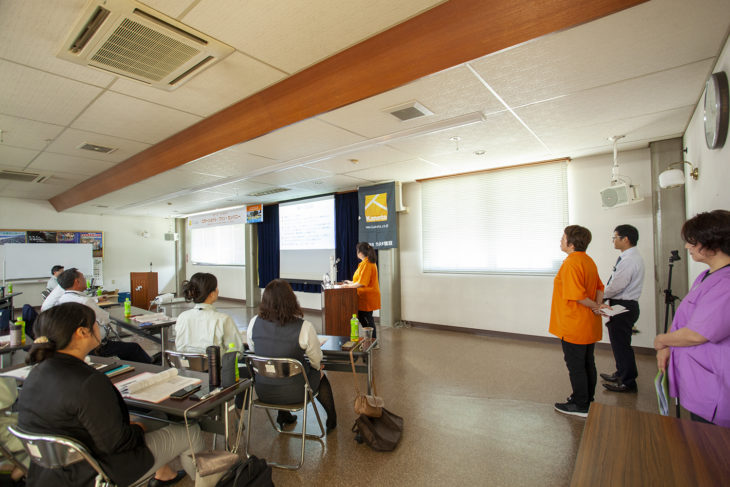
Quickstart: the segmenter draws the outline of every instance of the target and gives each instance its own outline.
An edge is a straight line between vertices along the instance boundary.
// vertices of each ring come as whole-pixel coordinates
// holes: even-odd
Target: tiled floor
[[[374,353],[378,392],[385,400],[387,409],[405,418],[405,431],[400,445],[393,452],[379,453],[355,442],[351,430],[355,417],[352,407],[354,396],[352,374],[330,371],[338,413],[339,427],[322,441],[308,441],[304,466],[295,472],[274,469],[274,482],[278,486],[325,485],[411,486],[470,485],[505,486],[563,486],[569,483],[585,419],[560,414],[553,410],[553,402],[564,401],[571,391],[559,343],[546,343],[469,335],[461,333],[409,328],[383,328],[379,334],[383,347]],[[654,356],[638,354],[639,392],[634,394],[611,393],[598,386],[595,401],[646,411],[657,411],[652,382],[656,369]],[[295,459],[299,449],[299,439],[280,437],[271,429],[262,412],[257,411],[253,418],[255,426],[251,449],[255,455],[269,459]],[[239,303],[220,301],[217,308],[232,315],[239,327],[246,327],[252,312]],[[615,369],[610,350],[597,350],[596,357],[599,372],[611,372]],[[305,316],[317,326],[321,326],[319,313]],[[173,315],[191,305],[176,305]],[[182,487],[193,486],[188,479],[178,485]]]

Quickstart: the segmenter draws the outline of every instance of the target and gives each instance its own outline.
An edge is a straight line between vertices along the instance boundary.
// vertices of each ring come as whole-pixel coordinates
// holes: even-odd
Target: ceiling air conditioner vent
[[[289,188],[275,188],[267,190],[248,194],[247,196],[259,197],[283,192],[288,191],[291,189]]]
[[[389,113],[401,121],[405,121],[430,115],[433,115],[433,113],[417,101],[412,101],[393,107],[388,108],[383,111]]]
[[[83,150],[107,154],[111,153],[117,150],[117,148],[114,148],[92,144],[84,142],[76,148]]]
[[[196,74],[232,53],[233,48],[133,0],[92,0],[66,39],[58,54],[59,58],[106,71],[165,90],[173,90]]]
[[[39,183],[45,181],[49,176],[45,175],[41,175],[37,173],[32,173],[19,171],[5,170],[0,170],[0,180],[7,180],[16,182]]]

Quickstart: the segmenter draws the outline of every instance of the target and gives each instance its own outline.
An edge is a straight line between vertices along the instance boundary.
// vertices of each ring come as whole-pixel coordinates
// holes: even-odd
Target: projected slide
[[[335,227],[334,196],[323,197],[280,204],[279,209],[280,258],[280,274],[282,278],[321,281],[323,274],[329,271],[329,257],[335,253]]]

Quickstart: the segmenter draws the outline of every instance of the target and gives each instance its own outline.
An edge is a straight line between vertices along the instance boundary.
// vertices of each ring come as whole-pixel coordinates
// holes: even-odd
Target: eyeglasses
[[[612,236],[611,239],[613,240],[626,238],[622,236]]]

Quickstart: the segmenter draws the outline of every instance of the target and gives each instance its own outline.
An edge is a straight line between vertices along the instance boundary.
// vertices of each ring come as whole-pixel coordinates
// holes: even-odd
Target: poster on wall
[[[376,249],[382,249],[397,248],[397,215],[395,207],[395,182],[390,182],[371,186],[358,188],[359,240],[367,242]]]
[[[93,257],[103,257],[102,232],[80,232],[79,243],[93,244]]]
[[[8,243],[26,243],[26,231],[0,231],[0,245]]]
[[[56,243],[80,243],[80,234],[77,232],[63,232],[59,231],[57,234],[57,238]]]
[[[56,243],[57,232],[53,231],[27,231],[27,243]]]
[[[258,223],[263,222],[263,204],[258,204],[254,205],[246,205],[246,223]]]

